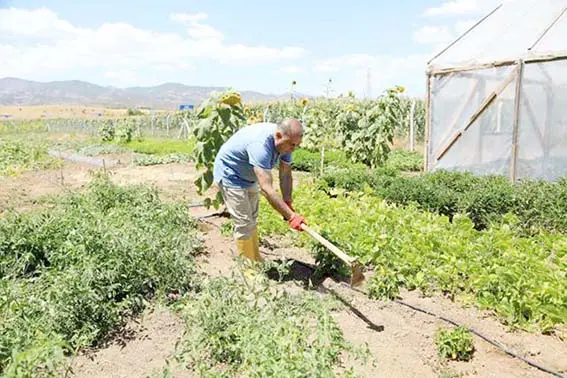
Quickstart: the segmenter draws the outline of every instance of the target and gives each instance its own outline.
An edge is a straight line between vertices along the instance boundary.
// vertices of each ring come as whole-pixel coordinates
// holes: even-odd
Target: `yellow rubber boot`
[[[256,253],[255,248],[254,239],[252,236],[248,238],[238,239],[236,240],[238,252],[241,257],[245,257],[249,261],[253,263],[257,261],[256,258]],[[249,266],[244,270],[244,276],[249,280],[253,280],[256,274],[254,270],[249,264],[245,264]]]
[[[254,247],[254,242],[253,237],[248,238],[237,239],[236,241],[237,245],[237,248],[239,255],[247,258],[254,261],[256,260],[256,255]]]
[[[259,250],[259,240],[258,235],[257,228],[254,228],[251,233],[251,238],[253,242],[254,260],[259,262],[263,261],[263,260],[260,255]]]

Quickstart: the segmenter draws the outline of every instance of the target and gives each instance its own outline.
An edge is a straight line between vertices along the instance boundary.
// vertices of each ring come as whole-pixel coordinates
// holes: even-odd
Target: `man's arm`
[[[277,193],[273,186],[273,181],[272,174],[270,170],[266,170],[258,167],[254,167],[254,171],[258,179],[259,184],[263,194],[266,198],[272,207],[280,213],[286,220],[290,220],[295,214],[286,204],[282,199]]]
[[[283,200],[290,203],[292,199],[292,191],[293,185],[292,172],[291,165],[285,162],[280,161],[279,168],[280,189],[281,189]]]

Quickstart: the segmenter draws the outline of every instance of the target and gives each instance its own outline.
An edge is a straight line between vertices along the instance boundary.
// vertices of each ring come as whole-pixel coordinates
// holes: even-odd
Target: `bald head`
[[[303,136],[303,127],[301,123],[297,119],[291,118],[287,118],[278,124],[278,130],[283,134],[290,137],[298,136],[301,137]]]
[[[278,124],[276,129],[275,136],[275,145],[277,150],[282,154],[291,152],[298,147],[301,142],[303,135],[303,127],[301,123],[297,120],[293,118],[287,118]]]

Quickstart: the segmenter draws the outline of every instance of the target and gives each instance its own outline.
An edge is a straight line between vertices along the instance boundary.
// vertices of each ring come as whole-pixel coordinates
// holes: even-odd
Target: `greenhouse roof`
[[[481,19],[471,28],[430,61],[429,69],[434,71],[466,66],[479,65],[545,56],[567,56],[567,2],[563,0],[506,0]]]

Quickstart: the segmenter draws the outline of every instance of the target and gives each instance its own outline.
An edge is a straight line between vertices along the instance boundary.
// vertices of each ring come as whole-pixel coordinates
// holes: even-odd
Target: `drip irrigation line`
[[[531,366],[554,376],[561,378],[566,378],[567,376],[551,369],[540,365],[519,355],[516,353],[506,348],[497,342],[491,339],[472,328],[466,327],[450,319],[414,305],[412,305],[401,300],[394,299],[393,302],[410,308],[416,311],[424,313],[442,320],[458,327],[466,328],[471,332],[494,346],[503,352],[526,363]],[[344,283],[340,283],[344,286],[352,290],[360,293],[369,296],[369,293],[359,289],[350,286]]]

